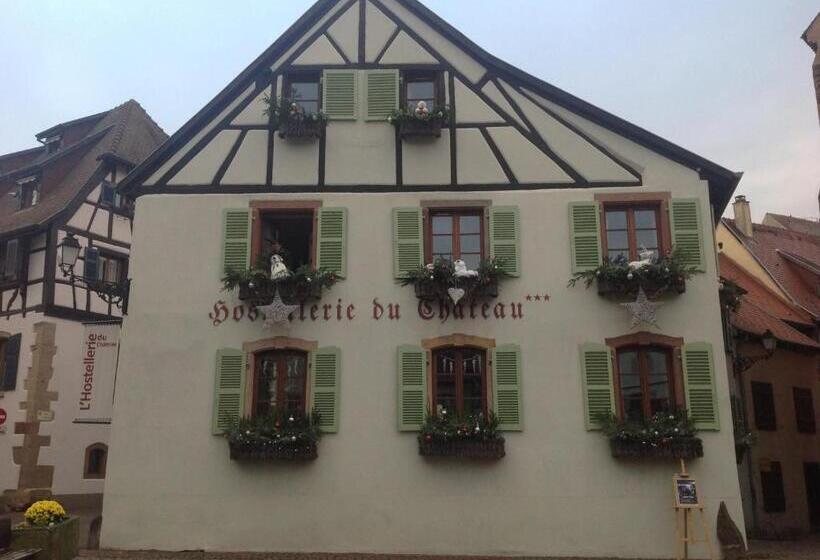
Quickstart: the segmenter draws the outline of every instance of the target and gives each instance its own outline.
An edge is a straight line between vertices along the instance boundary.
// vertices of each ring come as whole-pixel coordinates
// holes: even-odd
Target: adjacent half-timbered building
[[[38,496],[54,494],[64,497],[69,506],[99,499],[103,489],[121,309],[116,299],[100,297],[101,288],[126,285],[134,203],[116,191],[115,186],[128,172],[167,138],[138,103],[132,100],[108,111],[59,124],[36,135],[40,147],[0,156],[0,396],[0,488],[10,506],[21,506]],[[80,245],[79,259],[72,272],[61,261],[61,245],[68,236]]]
[[[683,457],[700,495],[710,527],[721,501],[743,526],[734,451],[722,337],[713,223],[728,202],[740,176],[571,95],[488,54],[416,0],[321,0],[120,184],[123,194],[136,199],[131,310],[124,322],[103,522],[103,546],[119,548],[376,552],[443,554],[673,557],[675,517],[672,477]]]

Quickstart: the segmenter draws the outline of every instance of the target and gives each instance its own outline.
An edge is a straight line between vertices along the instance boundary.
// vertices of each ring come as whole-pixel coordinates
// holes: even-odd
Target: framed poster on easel
[[[689,545],[699,543],[705,543],[710,559],[714,559],[709,533],[705,518],[704,507],[701,501],[696,480],[687,472],[685,462],[681,459],[681,472],[673,475],[674,503],[676,514],[676,526],[677,550],[676,555],[678,560],[689,558]],[[696,510],[699,514],[700,528],[703,536],[696,536],[694,528],[694,514]]]

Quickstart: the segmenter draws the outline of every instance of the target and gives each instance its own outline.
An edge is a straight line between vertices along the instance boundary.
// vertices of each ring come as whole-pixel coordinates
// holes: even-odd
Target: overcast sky
[[[812,51],[799,37],[817,13],[818,0],[738,0],[682,2],[647,0],[424,0],[425,4],[494,55],[565,90],[730,169],[746,172],[737,192],[749,196],[756,220],[767,211],[817,218],[820,183],[820,132],[811,75]],[[312,2],[308,0],[188,0],[127,2],[123,0],[32,1],[0,0],[0,154],[35,146],[34,134],[59,122],[106,110],[132,97],[139,101],[167,133],[173,133],[283,32]]]

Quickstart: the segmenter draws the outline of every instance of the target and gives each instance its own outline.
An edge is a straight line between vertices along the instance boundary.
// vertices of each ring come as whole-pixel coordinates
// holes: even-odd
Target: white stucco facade
[[[677,462],[615,460],[602,433],[586,429],[580,347],[641,330],[713,345],[714,372],[725,372],[709,184],[694,167],[574,112],[509,77],[488,76],[488,61],[467,53],[467,47],[434,27],[413,1],[363,2],[367,28],[362,35],[344,10],[359,10],[360,3],[320,3],[302,32],[258,63],[274,71],[268,84],[235,82],[235,97],[226,96],[181,132],[179,140],[135,171],[131,187],[138,190],[131,269],[134,280],[130,312],[124,322],[104,508],[102,546],[115,548],[500,555],[671,557],[676,553],[672,477],[679,469]],[[340,349],[339,430],[320,439],[318,459],[307,464],[247,464],[229,459],[226,439],[212,435],[216,351],[282,335]],[[397,430],[397,347],[457,333],[521,346],[522,431],[506,432],[506,457],[491,463],[432,461],[419,456],[416,434]],[[663,300],[656,326],[631,327],[627,310],[589,289],[566,286],[572,272],[569,204],[595,200],[596,195],[648,194],[694,200],[699,212],[705,270],[688,281],[685,294]],[[235,293],[221,292],[224,211],[264,204],[271,209],[300,203],[347,209],[346,277],[324,293],[312,319],[309,305],[285,326],[266,329]],[[323,139],[302,144],[283,140],[252,117],[260,92],[280,89],[286,73],[337,63],[365,38],[357,71],[390,52],[388,68],[427,63],[424,52],[438,62],[455,123],[431,142],[401,142],[390,123],[360,118],[330,121]],[[411,289],[395,280],[392,211],[397,208],[472,205],[518,208],[520,219],[520,276],[502,282],[499,297],[466,309],[464,318],[428,316]],[[742,527],[727,379],[718,373],[714,386],[720,430],[703,432],[704,457],[687,464],[700,486],[711,530],[721,500]],[[309,38],[326,24],[336,44]]]

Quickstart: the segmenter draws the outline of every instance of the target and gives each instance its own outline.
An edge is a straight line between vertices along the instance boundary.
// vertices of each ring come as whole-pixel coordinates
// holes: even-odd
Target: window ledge
[[[318,456],[317,445],[314,441],[298,446],[245,446],[229,442],[230,455],[230,459],[234,461],[247,462],[288,461],[298,462],[315,460]]]
[[[426,120],[414,119],[407,119],[399,122],[397,126],[400,138],[404,139],[417,138],[438,138],[441,136],[442,124],[442,120],[438,119],[430,119]]]

